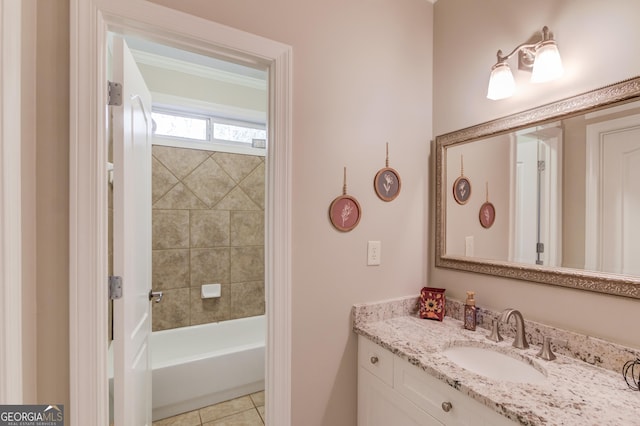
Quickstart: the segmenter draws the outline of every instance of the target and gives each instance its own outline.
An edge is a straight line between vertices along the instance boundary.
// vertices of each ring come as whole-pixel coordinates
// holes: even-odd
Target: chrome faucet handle
[[[499,322],[497,319],[493,319],[492,322],[492,329],[490,335],[487,336],[487,340],[488,339],[492,341],[497,342],[504,340],[500,334],[499,331]]]
[[[543,342],[543,344],[540,350],[537,354],[536,356],[544,360],[550,361],[556,359],[556,355],[552,352],[550,342],[551,344],[551,337],[545,336]]]

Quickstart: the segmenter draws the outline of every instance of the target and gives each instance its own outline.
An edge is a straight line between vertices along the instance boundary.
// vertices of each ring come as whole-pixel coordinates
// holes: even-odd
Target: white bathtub
[[[152,357],[152,394],[153,420],[164,418],[226,400],[259,391],[264,389],[265,365],[265,340],[266,324],[264,315],[246,318],[161,331],[152,333],[151,341]]]

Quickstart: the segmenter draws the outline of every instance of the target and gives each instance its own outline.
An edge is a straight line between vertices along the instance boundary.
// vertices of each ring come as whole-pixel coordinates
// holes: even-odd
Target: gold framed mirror
[[[435,266],[542,283],[632,298],[640,298],[640,219],[640,163],[640,128],[640,76],[599,89],[471,127],[437,136],[435,140],[436,193],[435,200]],[[464,155],[464,173],[470,180],[491,186],[491,201],[495,209],[495,222],[487,229],[478,222],[478,211],[486,200],[482,191],[477,191],[463,204],[456,202],[452,188],[460,173],[460,159]]]

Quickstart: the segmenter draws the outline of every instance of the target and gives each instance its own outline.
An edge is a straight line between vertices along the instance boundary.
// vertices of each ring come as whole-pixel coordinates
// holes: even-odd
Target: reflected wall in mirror
[[[640,298],[640,220],[635,219],[640,216],[640,76],[581,95],[476,126],[436,137],[436,266],[472,271],[553,284],[636,298]],[[454,182],[460,177],[460,160],[464,158],[464,174],[476,189],[464,205],[455,201]],[[490,228],[484,228],[478,219],[481,206],[490,198],[495,209],[495,220]]]

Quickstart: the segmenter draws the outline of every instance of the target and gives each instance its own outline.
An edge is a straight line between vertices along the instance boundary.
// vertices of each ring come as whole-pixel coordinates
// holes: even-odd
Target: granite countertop
[[[630,389],[625,382],[621,373],[593,365],[576,358],[556,353],[557,358],[552,361],[545,361],[535,357],[541,347],[531,344],[530,349],[522,350],[512,347],[512,338],[506,336],[504,341],[496,343],[486,339],[489,331],[478,327],[476,331],[465,330],[459,320],[446,316],[442,322],[421,319],[410,309],[416,298],[406,298],[392,308],[379,304],[354,306],[354,332],[367,338],[456,389],[507,417],[523,425],[640,425],[640,392]],[[459,367],[441,353],[444,348],[460,344],[475,346],[490,346],[501,352],[526,360],[546,375],[547,379],[540,383],[519,383],[489,379]],[[383,315],[375,310],[384,310]]]

